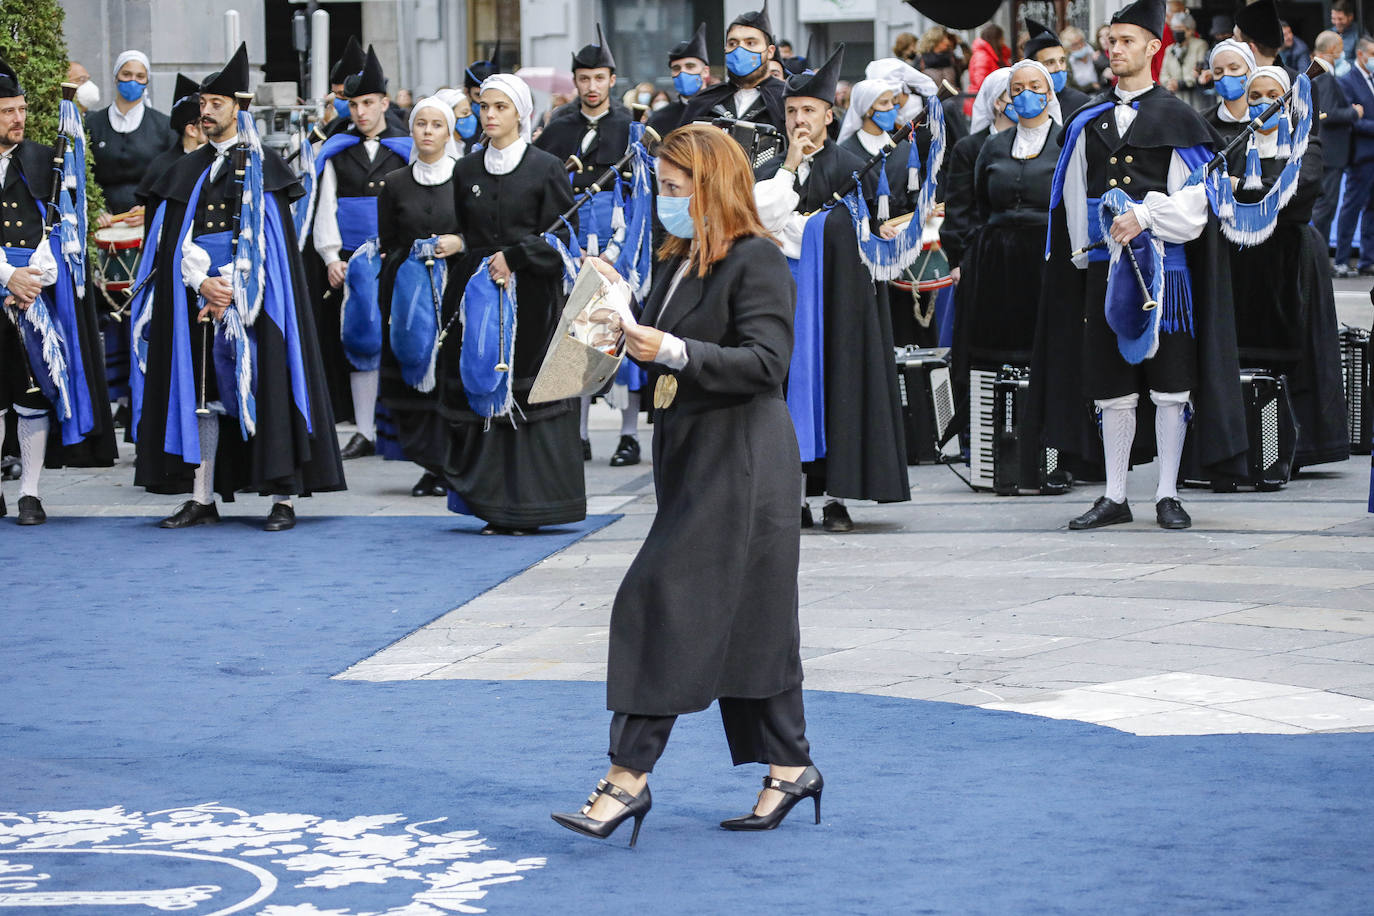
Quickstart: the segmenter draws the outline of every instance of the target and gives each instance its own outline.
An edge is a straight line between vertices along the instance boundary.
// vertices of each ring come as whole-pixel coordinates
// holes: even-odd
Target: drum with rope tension
[[[944,218],[943,208],[938,208],[932,212],[922,231],[922,253],[904,272],[902,279],[889,281],[894,287],[910,293],[930,292],[954,285],[948,260],[941,248],[939,230]],[[886,221],[883,225],[901,230],[908,224],[914,214],[906,214]]]
[[[116,224],[98,229],[93,232],[97,252],[94,277],[95,283],[114,310],[119,311],[126,306],[125,297],[118,294],[127,294],[136,275],[143,242],[143,228]]]

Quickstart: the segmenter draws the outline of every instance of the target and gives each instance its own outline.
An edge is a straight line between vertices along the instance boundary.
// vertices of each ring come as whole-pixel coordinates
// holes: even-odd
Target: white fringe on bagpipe
[[[300,145],[298,155],[298,177],[307,193],[291,206],[293,222],[297,237],[298,250],[304,251],[310,227],[310,217],[315,206],[317,187],[315,172],[316,154],[307,129],[300,130]]]
[[[60,103],[59,116],[59,130],[67,139],[67,147],[62,166],[62,188],[59,199],[61,253],[72,276],[77,298],[83,298],[85,290],[87,215],[85,136],[83,123],[76,105],[73,101],[65,100]]]
[[[243,183],[239,226],[240,234],[233,255],[234,268],[232,279],[234,304],[244,325],[251,325],[257,318],[263,304],[265,279],[266,242],[263,179],[263,150],[255,121],[249,112],[240,111],[238,115],[238,127],[241,139],[249,147],[249,157]]]
[[[39,336],[45,370],[56,390],[58,401],[54,406],[59,421],[71,420],[72,414],[71,398],[68,383],[69,370],[62,346],[62,339],[43,301],[40,297],[20,313],[21,320],[26,321]]]
[[[153,312],[154,291],[150,283],[147,290],[140,297],[141,305],[132,323],[130,331],[131,337],[130,343],[132,353],[138,364],[140,371],[146,375],[147,371],[148,348],[144,335],[151,323]]]
[[[431,274],[433,289],[437,291],[440,302],[442,303],[447,281],[447,262],[436,254],[437,236],[422,240],[417,240],[412,247],[411,256],[416,257],[423,261],[433,261],[433,267],[427,267]],[[441,346],[440,331],[443,325],[441,312],[436,317],[435,339],[425,373],[419,384],[412,386],[422,393],[433,391],[437,383],[437,361]]]
[[[223,326],[225,338],[235,347],[236,392],[239,408],[240,431],[245,441],[254,434],[256,429],[256,404],[253,392],[253,376],[252,351],[244,323],[236,309],[226,309],[223,316]]]

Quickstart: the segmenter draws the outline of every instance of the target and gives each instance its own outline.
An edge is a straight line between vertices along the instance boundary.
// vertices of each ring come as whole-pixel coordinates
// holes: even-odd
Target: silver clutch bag
[[[528,399],[531,404],[542,403],[594,394],[603,389],[616,373],[624,357],[624,341],[618,321],[611,321],[619,313],[629,314],[629,290],[624,284],[611,284],[591,265],[584,263],[561,315],[554,337],[537,374]]]

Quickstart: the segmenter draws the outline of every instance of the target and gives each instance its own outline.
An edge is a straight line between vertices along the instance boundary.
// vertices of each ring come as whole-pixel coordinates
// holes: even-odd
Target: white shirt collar
[[[1148,92],[1154,88],[1154,83],[1142,89],[1129,91],[1122,89],[1118,86],[1115,90],[1116,95],[1120,103],[1129,103]]]
[[[448,156],[444,156],[433,163],[426,163],[418,159],[411,164],[412,174],[417,183],[424,186],[436,186],[448,181],[452,175],[455,163],[454,159]]]
[[[209,141],[216,153],[222,155],[232,151],[233,147],[238,143],[238,136],[236,135],[228,140],[220,141]]]
[[[756,87],[737,89],[734,95],[734,103],[737,116],[744,115],[754,103],[760,95],[760,89]]]
[[[143,118],[145,108],[144,99],[140,98],[127,113],[122,113],[116,104],[111,104],[108,109],[108,115],[111,126],[118,133],[131,133],[139,127]]]
[[[885,134],[872,135],[861,129],[854,134],[858,137],[860,143],[867,152],[871,155],[875,155],[884,149],[888,147],[888,139]]]
[[[1052,119],[1047,119],[1044,123],[1036,127],[1030,127],[1018,122],[1012,148],[1012,157],[1019,159],[1033,158],[1041,152],[1050,129],[1053,123]]]
[[[1238,118],[1231,113],[1225,102],[1221,102],[1218,108],[1218,119],[1225,123],[1248,123],[1249,119],[1248,114],[1248,110],[1245,116]]]
[[[504,149],[498,149],[489,143],[484,152],[484,166],[491,175],[504,175],[514,170],[519,164],[529,144],[522,138],[518,138]]]

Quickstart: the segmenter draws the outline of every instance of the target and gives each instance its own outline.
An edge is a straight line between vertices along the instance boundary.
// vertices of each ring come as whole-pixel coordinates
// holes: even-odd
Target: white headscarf
[[[447,125],[447,139],[443,150],[444,154],[456,160],[460,158],[461,154],[453,138],[455,127],[455,118],[452,106],[446,103],[444,99],[437,95],[422,99],[413,106],[409,115],[409,128],[413,136],[413,131],[418,112],[422,109],[427,107],[440,113],[443,117]],[[418,149],[413,145],[409,161],[413,163],[419,158]]]
[[[499,91],[507,96],[515,107],[520,121],[520,138],[528,142],[531,137],[533,125],[533,106],[531,92],[527,84],[521,79],[513,75],[497,73],[486,78],[480,86],[480,92],[492,89]]]
[[[1208,62],[1209,68],[1215,66],[1215,61],[1218,54],[1225,51],[1231,52],[1239,56],[1246,63],[1247,71],[1252,73],[1256,69],[1257,63],[1248,44],[1242,43],[1229,38],[1217,43],[1210,51]]]
[[[117,83],[119,70],[127,63],[131,61],[137,61],[143,65],[150,78],[151,74],[151,65],[148,57],[141,51],[130,49],[124,51],[116,58],[113,68],[113,77]],[[139,101],[146,101],[150,98],[151,84],[151,79],[149,79],[149,85],[145,90]]]
[[[890,81],[877,79],[866,79],[853,85],[851,89],[850,104],[843,118],[838,137],[838,142],[842,143],[861,129],[865,117],[872,106],[884,92],[900,92],[901,88],[898,84]]]
[[[970,133],[977,133],[993,124],[996,117],[994,101],[1005,92],[1010,81],[1011,68],[999,68],[988,75],[981,84],[973,103],[970,125]]]
[[[899,93],[908,94],[908,100],[899,108],[898,123],[909,123],[919,116],[924,107],[922,99],[934,99],[939,89],[932,80],[920,71],[898,58],[885,58],[871,62],[865,69],[865,80],[884,80],[897,84]]]
[[[451,88],[437,90],[430,98],[437,99],[444,104],[452,111],[460,100],[467,98],[467,94],[464,90]]]
[[[1063,123],[1062,110],[1053,87],[1053,80],[1047,68],[1042,64],[1032,59],[1024,59],[1012,65],[1008,72],[1008,86],[1014,73],[1018,69],[1030,67],[1038,70],[1045,79],[1049,99],[1047,109],[1052,120],[1059,125]]]

